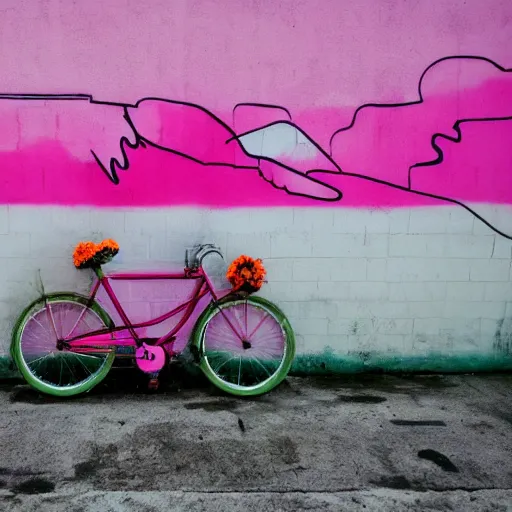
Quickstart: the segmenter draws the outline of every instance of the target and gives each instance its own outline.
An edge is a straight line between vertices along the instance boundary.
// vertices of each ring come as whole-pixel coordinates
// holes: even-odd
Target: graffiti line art
[[[121,184],[120,174],[130,169],[128,150],[151,148],[178,156],[206,167],[226,167],[242,171],[256,171],[261,178],[276,188],[289,194],[319,201],[336,202],[343,199],[342,188],[325,181],[328,175],[339,175],[364,180],[428,198],[455,204],[467,210],[499,235],[512,239],[512,235],[505,232],[477,211],[469,200],[449,190],[440,193],[434,179],[418,172],[422,169],[433,168],[444,163],[446,150],[440,144],[444,141],[459,145],[464,139],[462,127],[481,123],[485,124],[512,121],[512,72],[486,57],[467,55],[443,57],[430,64],[420,76],[417,89],[418,99],[406,102],[388,103],[366,103],[356,108],[349,123],[335,130],[330,137],[327,150],[294,121],[290,110],[283,106],[261,103],[237,103],[233,109],[233,128],[209,110],[198,104],[155,97],[146,97],[134,103],[101,101],[87,94],[0,94],[0,99],[23,101],[79,101],[121,109],[125,133],[118,140],[119,156],[106,157],[90,147],[90,153],[101,170],[113,185]],[[361,143],[375,125],[379,127],[380,142],[374,151],[354,151],[354,141]],[[237,129],[237,121],[240,110],[257,119],[252,125]],[[487,88],[482,92],[470,81],[475,73],[486,77]],[[155,117],[171,120],[158,130],[147,120]],[[454,77],[451,96],[438,93]],[[406,143],[411,137],[415,140],[409,147]]]
[[[355,173],[350,173],[351,176],[373,181],[421,195],[453,203],[464,208],[494,231],[505,238],[512,239],[511,235],[506,234],[494,226],[465,203],[452,197],[430,193],[413,189],[412,176],[414,169],[439,165],[444,161],[444,153],[438,144],[438,139],[442,139],[459,144],[462,140],[461,125],[465,123],[512,121],[512,88],[511,86],[508,98],[508,111],[505,115],[493,116],[480,116],[457,119],[452,126],[455,135],[451,136],[444,133],[435,133],[431,135],[430,144],[436,154],[435,158],[425,161],[416,162],[408,167],[407,186],[402,186],[396,183],[377,179],[366,175]],[[333,145],[338,135],[353,128],[360,112],[367,108],[388,109],[411,107],[423,104],[425,100],[422,88],[425,78],[432,69],[443,62],[458,61],[480,62],[489,64],[501,73],[511,73],[512,69],[508,69],[485,57],[468,55],[462,56],[449,56],[438,59],[427,67],[420,76],[418,87],[418,100],[403,103],[381,104],[370,103],[359,106],[355,111],[351,122],[346,126],[335,131],[330,138],[330,154],[333,154]]]

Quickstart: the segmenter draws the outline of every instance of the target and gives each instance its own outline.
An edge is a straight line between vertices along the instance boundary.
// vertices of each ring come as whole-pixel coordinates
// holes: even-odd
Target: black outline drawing
[[[457,119],[453,126],[456,136],[435,132],[431,137],[431,146],[437,154],[437,158],[427,161],[414,163],[408,169],[408,187],[362,174],[343,171],[339,164],[332,158],[332,149],[333,141],[337,134],[350,130],[354,125],[360,111],[369,107],[382,109],[414,106],[424,103],[422,88],[424,78],[428,71],[441,62],[452,60],[474,60],[487,62],[502,72],[508,73],[512,71],[485,57],[468,55],[455,55],[441,58],[430,64],[421,74],[418,84],[418,100],[408,102],[383,104],[369,103],[358,106],[349,124],[337,130],[330,136],[328,153],[300,127],[292,121],[292,116],[289,110],[283,106],[260,103],[239,103],[233,107],[233,121],[237,107],[261,107],[280,110],[287,114],[288,119],[275,121],[248,131],[237,134],[231,127],[210,111],[198,104],[153,97],[146,97],[133,104],[95,100],[91,94],[0,94],[0,99],[15,100],[54,100],[87,101],[92,104],[107,105],[123,108],[123,116],[135,138],[135,142],[131,142],[125,135],[118,141],[123,161],[111,157],[107,167],[91,148],[91,153],[103,172],[114,185],[120,184],[118,171],[128,171],[130,164],[125,148],[133,149],[151,147],[188,159],[204,166],[220,166],[243,170],[256,170],[259,176],[274,187],[290,194],[321,201],[339,201],[343,196],[339,189],[312,176],[316,173],[338,174],[362,179],[411,193],[455,204],[467,210],[496,233],[512,241],[512,235],[508,235],[498,229],[467,205],[460,201],[452,198],[412,189],[411,174],[415,168],[439,165],[444,159],[443,151],[437,143],[437,139],[444,139],[454,143],[460,143],[462,139],[461,125],[465,123],[511,121],[512,116]],[[255,166],[239,165],[225,162],[205,161],[167,146],[163,146],[139,134],[130,116],[129,108],[137,109],[142,102],[151,100],[197,109],[208,116],[227,132],[226,144],[235,141],[246,156],[255,160]],[[296,129],[317,149],[320,154],[330,162],[335,170],[311,169],[305,172],[301,172],[273,158],[249,153],[241,144],[240,139],[247,135],[280,124],[286,124]],[[262,160],[270,163],[333,192],[335,197],[323,198],[291,191],[285,186],[280,186],[265,177],[259,166]]]
[[[512,120],[512,116],[502,116],[504,117],[458,119],[452,127],[457,134],[455,137],[440,133],[433,134],[431,138],[431,146],[437,154],[436,158],[432,160],[424,162],[417,162],[409,167],[408,187],[403,186],[383,180],[356,173],[350,173],[343,171],[343,175],[359,178],[378,183],[419,195],[453,203],[467,210],[496,233],[508,239],[512,240],[512,235],[508,235],[500,230],[489,222],[467,205],[460,201],[446,196],[442,196],[416,190],[411,188],[411,173],[414,168],[432,166],[438,165],[443,162],[444,156],[443,152],[436,142],[439,137],[455,143],[460,143],[462,139],[462,133],[459,126],[464,123],[475,122],[483,122],[508,121]],[[329,143],[331,155],[332,153],[332,144],[335,136],[339,133],[349,130],[354,126],[358,113],[365,108],[369,107],[380,108],[388,108],[405,107],[422,104],[424,101],[422,90],[422,84],[425,76],[429,70],[438,64],[445,61],[461,59],[483,61],[491,64],[499,70],[506,73],[512,72],[512,69],[505,68],[488,58],[480,56],[464,55],[442,57],[430,64],[423,72],[420,77],[418,84],[418,92],[419,100],[409,102],[399,103],[381,104],[371,103],[360,105],[355,111],[351,121],[348,125],[335,131],[331,136]]]

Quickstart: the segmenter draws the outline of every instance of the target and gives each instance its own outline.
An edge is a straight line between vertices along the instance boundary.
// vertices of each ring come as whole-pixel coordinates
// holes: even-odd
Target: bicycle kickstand
[[[157,391],[159,387],[159,383],[160,383],[158,378],[159,372],[155,372],[155,373],[148,374],[150,378],[148,382],[148,390],[151,391]]]

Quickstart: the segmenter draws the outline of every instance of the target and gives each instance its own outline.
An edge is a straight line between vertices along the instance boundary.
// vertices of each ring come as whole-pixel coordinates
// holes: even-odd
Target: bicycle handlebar
[[[214,253],[218,254],[222,259],[224,259],[222,254],[219,248],[213,244],[200,244],[202,245],[197,245],[192,248],[192,256],[190,253],[190,249],[186,249],[185,260],[185,264],[186,268],[197,268],[201,266],[204,258],[208,255]]]

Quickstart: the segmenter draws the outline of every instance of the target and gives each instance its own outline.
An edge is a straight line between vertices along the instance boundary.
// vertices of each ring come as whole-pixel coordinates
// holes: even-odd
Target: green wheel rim
[[[217,303],[212,303],[203,313],[198,320],[193,331],[191,342],[200,355],[200,367],[208,379],[221,390],[227,393],[238,396],[255,396],[267,393],[280,384],[286,377],[292,364],[295,354],[295,339],[292,327],[284,314],[276,305],[265,299],[258,297],[251,296],[242,300],[231,299]],[[217,374],[209,363],[208,356],[205,352],[205,338],[207,334],[207,327],[212,318],[219,314],[219,308],[226,309],[246,302],[266,312],[280,327],[284,336],[284,345],[283,356],[275,370],[268,378],[256,384],[246,386],[228,382]]]
[[[111,328],[115,325],[109,315],[101,308],[97,302],[90,302],[89,298],[77,294],[67,293],[53,293],[44,298],[39,298],[29,305],[23,312],[18,319],[13,330],[11,346],[11,355],[18,369],[28,384],[39,391],[53,396],[64,397],[77,395],[89,391],[105,378],[113,364],[115,357],[115,349],[106,355],[97,369],[86,378],[72,385],[57,385],[49,380],[45,380],[41,375],[37,375],[32,371],[23,354],[22,339],[25,329],[29,321],[46,308],[46,303],[52,304],[78,304],[94,314],[107,328]]]

